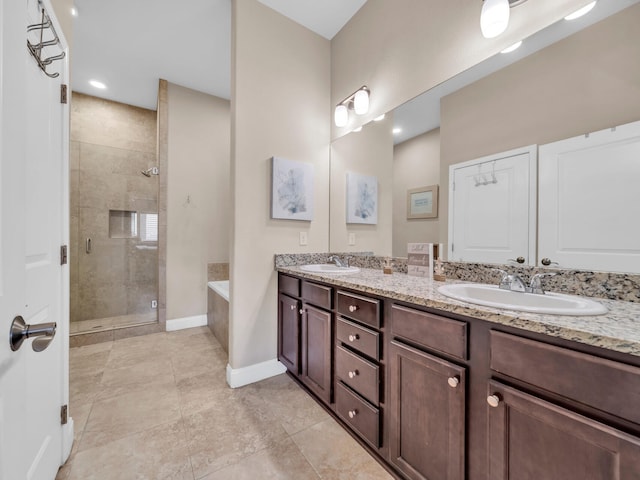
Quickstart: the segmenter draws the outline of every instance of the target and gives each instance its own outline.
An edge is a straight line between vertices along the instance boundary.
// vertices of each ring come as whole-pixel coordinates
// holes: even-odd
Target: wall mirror
[[[513,52],[496,55],[387,113],[382,121],[368,124],[358,133],[352,132],[332,142],[331,161],[330,250],[335,251],[371,250],[380,255],[406,256],[406,244],[412,242],[448,243],[449,166],[455,164],[529,145],[539,145],[640,120],[640,34],[635,26],[640,22],[640,0],[599,1],[590,14],[572,22],[562,20],[524,40],[522,46]],[[379,225],[355,228],[344,221],[344,186],[343,173],[350,169],[363,174],[376,174],[379,181]],[[422,219],[407,218],[407,191],[426,185],[439,185],[438,217]]]

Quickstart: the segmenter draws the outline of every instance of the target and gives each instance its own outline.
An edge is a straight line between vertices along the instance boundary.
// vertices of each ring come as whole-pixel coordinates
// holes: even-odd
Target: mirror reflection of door
[[[522,256],[526,265],[535,265],[536,174],[536,146],[530,146],[450,166],[450,197],[449,256],[450,260],[459,261],[503,264]]]

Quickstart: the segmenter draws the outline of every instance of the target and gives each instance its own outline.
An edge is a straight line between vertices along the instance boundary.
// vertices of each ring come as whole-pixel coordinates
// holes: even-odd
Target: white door
[[[539,182],[539,256],[541,263],[546,264],[546,258],[564,268],[577,268],[607,271],[640,273],[640,121],[629,124],[540,146]]]
[[[26,49],[27,26],[42,21],[38,0],[0,0],[1,45],[0,50],[0,270],[0,480],[52,480],[69,452],[72,435],[72,424],[61,425],[61,406],[68,401],[68,268],[60,266],[60,247],[68,238],[67,190],[68,108],[60,103],[60,90],[67,77],[67,62],[58,60],[48,65],[47,71],[60,73],[58,78],[50,78],[43,73]],[[10,349],[9,336],[11,321],[19,314],[31,326],[55,321],[58,332],[45,350],[37,353],[32,347],[37,340],[27,339],[17,351]],[[67,50],[62,37],[60,45],[47,47],[43,52],[44,57]],[[31,34],[31,42],[39,42],[39,31]],[[50,4],[44,0],[44,8],[53,16]],[[52,18],[56,31],[61,32],[56,20]],[[43,30],[43,41],[52,38]]]
[[[536,202],[536,145],[489,156],[450,166],[449,175],[450,198],[449,205],[449,260],[458,261],[505,264],[512,260],[525,265],[533,265],[535,260]]]

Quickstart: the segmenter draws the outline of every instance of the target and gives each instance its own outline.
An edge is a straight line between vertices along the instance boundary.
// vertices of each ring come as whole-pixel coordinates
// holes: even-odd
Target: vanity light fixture
[[[512,52],[519,48],[522,44],[523,42],[521,41],[519,41],[514,44],[500,52],[504,54]]]
[[[362,115],[367,113],[369,109],[369,103],[370,91],[367,86],[363,86],[336,105],[334,113],[334,122],[337,127],[343,127],[348,124],[349,116],[349,109],[353,110],[358,115]]]
[[[373,119],[375,120],[373,121],[377,122],[381,121],[385,118],[385,114],[383,114],[379,116]]]
[[[78,11],[76,6],[72,6],[70,9],[70,12],[73,17],[78,17]]]
[[[357,133],[361,131],[362,131],[363,127],[364,126],[360,126],[352,130],[353,133]]]
[[[89,84],[94,87],[100,89],[106,89],[106,85],[103,83],[99,81],[92,79],[93,80],[89,80]]]
[[[402,128],[398,127],[394,127],[396,128],[393,128],[392,133],[396,135],[401,133],[402,132]]]
[[[598,2],[594,1],[581,8],[569,15],[565,17],[564,16],[565,20],[574,20],[583,16],[590,12],[595,6],[595,4]]]
[[[483,3],[480,20],[482,34],[486,38],[495,38],[506,30],[509,22],[510,8],[525,2],[527,0],[483,0]]]

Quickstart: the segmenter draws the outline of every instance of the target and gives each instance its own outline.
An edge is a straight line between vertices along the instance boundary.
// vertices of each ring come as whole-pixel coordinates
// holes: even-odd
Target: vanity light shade
[[[336,106],[334,114],[334,122],[337,127],[343,127],[347,125],[348,121],[348,110],[346,105],[341,104]]]
[[[368,90],[364,89],[360,89],[355,93],[354,100],[354,110],[356,114],[361,115],[366,114],[369,109],[369,94]]]
[[[480,19],[482,35],[486,38],[493,38],[499,35],[505,31],[508,25],[510,12],[510,7],[509,0],[484,0]]]

